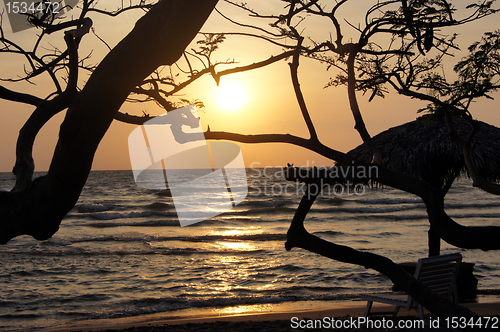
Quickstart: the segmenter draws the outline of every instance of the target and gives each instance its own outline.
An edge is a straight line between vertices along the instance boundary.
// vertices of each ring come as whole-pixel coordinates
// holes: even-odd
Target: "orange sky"
[[[206,107],[200,114],[204,130],[208,124],[212,130],[230,131],[247,134],[272,133],[288,133],[307,137],[307,131],[293,93],[287,61],[281,61],[268,67],[249,72],[223,77],[220,85],[239,85],[245,90],[246,101],[239,110],[230,112],[223,110],[215,97],[217,88],[212,78],[207,76],[188,88],[183,97],[190,99],[198,98],[204,102]],[[325,66],[303,58],[299,70],[299,78],[312,118],[322,142],[333,148],[346,152],[361,143],[358,133],[353,129],[354,122],[348,106],[345,87],[322,89],[325,84],[334,73],[325,71]],[[416,110],[426,103],[416,102],[392,92],[385,99],[377,98],[368,104],[368,96],[359,96],[362,111],[369,133],[374,135],[381,131],[417,118]],[[330,165],[331,161],[300,148],[281,144],[264,144],[250,145],[240,144],[246,166],[282,166],[289,162],[298,165]],[[0,143],[0,171],[10,171],[14,163],[15,144],[18,132],[32,111],[32,107],[0,100],[0,113],[3,119],[0,124],[2,139]],[[136,126],[115,122],[108,131],[96,153],[93,169],[130,169],[127,141],[128,135]],[[241,37],[228,37],[214,58],[221,61],[233,58],[242,65],[265,59],[280,52],[279,47],[272,47],[264,42]],[[36,139],[34,153],[36,170],[42,171],[48,168],[58,133],[58,128],[65,114],[59,114],[44,127]],[[95,31],[111,45],[116,44],[132,27],[140,12],[135,12],[113,19],[93,16]],[[469,25],[466,29],[451,31],[460,33],[459,41],[463,49],[485,32],[498,27],[498,17],[492,17]],[[500,127],[499,100],[478,102],[472,109],[473,115],[479,119]],[[106,48],[94,35],[88,35],[82,40],[81,54],[94,49],[94,63],[105,54]],[[231,31],[235,29],[214,12],[202,30],[206,32]],[[125,104],[120,111],[140,115],[144,109],[148,114],[160,114],[162,110],[153,104]],[[25,90],[42,97],[48,92],[46,80],[38,79],[36,87],[26,84],[6,86],[19,91]],[[2,77],[14,76],[21,70],[20,63],[10,58],[2,58]],[[325,21],[306,26],[305,34],[324,34],[330,27]],[[361,12],[358,4],[343,12],[343,16],[356,23],[364,19],[355,16]],[[24,45],[29,45],[32,29],[15,34],[15,40]],[[282,6],[281,1],[248,1],[249,7],[254,3],[267,7]],[[221,2],[219,8],[232,17],[247,19]],[[467,1],[454,1],[459,9]]]

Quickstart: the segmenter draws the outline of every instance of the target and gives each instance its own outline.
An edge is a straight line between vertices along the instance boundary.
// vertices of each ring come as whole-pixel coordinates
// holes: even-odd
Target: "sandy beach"
[[[365,307],[363,302],[357,301],[345,301],[341,302],[332,302],[327,305],[311,304],[309,309],[297,310],[287,310],[287,305],[279,305],[270,311],[266,311],[262,308],[234,308],[234,312],[202,309],[192,310],[187,310],[183,312],[158,314],[124,318],[94,320],[84,321],[43,329],[42,332],[101,331],[122,331],[145,332],[170,331],[219,331],[223,330],[234,331],[318,331],[329,330],[352,331],[366,331],[374,329],[360,325],[359,317],[363,317]],[[415,311],[408,311],[401,309],[396,320],[391,323],[386,319],[379,318],[377,330],[395,331],[412,330],[409,328],[400,326],[411,324],[416,320]],[[463,305],[480,315],[486,317],[500,316],[500,302],[493,302],[471,303]],[[427,326],[424,330],[435,331],[447,331],[452,329],[446,327],[444,322],[440,323],[439,328],[434,321],[435,326],[431,327]],[[384,311],[391,310],[391,306],[381,305],[374,305],[374,311]],[[337,320],[346,320],[350,323],[344,323],[342,329],[335,326]],[[318,325],[320,320],[322,325]]]

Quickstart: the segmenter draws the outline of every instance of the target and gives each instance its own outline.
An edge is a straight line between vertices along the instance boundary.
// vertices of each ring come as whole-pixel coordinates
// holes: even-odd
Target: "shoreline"
[[[94,331],[128,331],[147,332],[164,331],[168,326],[168,331],[187,329],[197,331],[216,331],[222,329],[234,330],[236,328],[264,332],[268,329],[272,331],[298,330],[292,327],[292,317],[296,321],[301,319],[320,320],[325,318],[333,318],[337,319],[355,317],[363,317],[366,302],[358,301],[333,301],[326,303],[310,303],[294,310],[293,305],[277,305],[234,307],[219,309],[210,308],[204,309],[188,309],[177,312],[151,314],[131,317],[104,319],[81,321],[41,329],[37,331],[47,332]],[[462,304],[474,312],[484,317],[500,316],[500,298],[491,298],[483,302]],[[403,307],[396,318],[403,319],[409,319],[417,317],[415,310],[406,311]],[[381,304],[373,304],[374,311],[384,311],[391,310],[392,306]]]

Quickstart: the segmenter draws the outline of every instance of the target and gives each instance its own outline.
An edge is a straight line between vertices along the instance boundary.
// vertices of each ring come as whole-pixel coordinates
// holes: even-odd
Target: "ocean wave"
[[[89,216],[96,219],[101,220],[110,220],[127,218],[131,218],[146,217],[150,216],[154,213],[150,211],[145,211],[143,212],[122,212],[96,213],[92,213],[86,214]]]
[[[28,313],[26,314],[21,313],[17,314],[0,314],[0,318],[5,319],[31,319],[43,317],[45,315],[41,314]]]
[[[100,222],[86,223],[85,226],[96,228],[106,228],[121,227],[125,226],[130,227],[162,227],[169,226],[167,227],[176,226],[180,226],[178,220],[149,220],[145,221],[136,222],[138,221],[128,222]],[[171,215],[176,217],[176,214]],[[108,219],[100,219],[103,220],[110,220]],[[134,217],[129,217],[132,218]]]
[[[257,201],[258,204],[265,207],[275,207],[282,206],[286,204],[286,202],[282,201]]]
[[[420,207],[414,206],[409,207],[405,206],[400,206],[398,207],[342,207],[320,208],[313,208],[309,211],[317,213],[340,213],[359,214],[363,214],[370,213],[374,214],[391,213],[412,210]]]
[[[260,217],[254,216],[234,215],[236,216],[218,216],[217,219],[219,219],[223,221],[260,221],[262,220]]]
[[[389,205],[406,204],[423,204],[423,203],[422,199],[418,198],[381,198],[377,199],[359,199],[355,200],[356,203],[369,204],[385,204]]]
[[[40,243],[41,245],[52,246],[68,246],[72,244],[73,243],[69,240],[63,238],[55,237],[55,236],[53,237]]]
[[[359,298],[360,294],[322,294],[306,295],[296,294],[294,289],[282,289],[278,291],[271,291],[279,294],[262,295],[262,291],[255,291],[255,295],[239,296],[211,297],[207,298],[199,297],[171,297],[145,298],[117,303],[116,305],[120,310],[111,314],[108,313],[101,315],[96,314],[94,318],[113,318],[128,317],[138,315],[151,314],[159,312],[179,310],[193,308],[205,308],[209,307],[216,308],[222,308],[246,305],[255,305],[276,304],[290,302],[315,301],[331,301],[350,300]],[[332,287],[324,289],[332,292],[339,289]],[[233,293],[239,290],[234,288]],[[283,292],[292,294],[287,295]]]
[[[239,206],[237,207],[243,207],[247,206],[252,207],[277,207],[285,205],[288,203],[286,200],[245,200],[237,205]]]
[[[265,268],[257,270],[263,272],[278,271],[284,271],[291,272],[307,270],[304,267],[298,266],[291,264],[282,264],[284,265],[279,265]]]
[[[345,200],[337,196],[332,198],[328,197],[321,197],[320,195],[316,201],[317,204],[326,205],[332,205],[336,206],[337,205],[341,205],[349,201],[347,200]]]
[[[373,235],[371,236],[378,237],[388,237],[399,236],[403,235],[401,233],[388,231],[389,232],[384,232],[380,233],[377,235]]]
[[[482,218],[486,219],[495,218],[500,218],[500,213],[469,213],[459,214],[449,213],[449,216],[452,218],[462,219],[463,218]]]
[[[406,205],[404,208],[426,208],[422,200],[418,198],[383,198],[381,199],[364,199],[352,200],[354,202],[366,205],[388,205],[411,204],[416,205],[412,207]],[[463,209],[486,208],[491,207],[493,208],[500,207],[500,202],[489,202],[485,203],[469,202],[447,202],[445,205],[445,209]]]
[[[209,250],[189,248],[173,248],[153,247],[137,249],[117,248],[112,249],[88,248],[83,248],[72,247],[65,249],[60,249],[38,250],[36,248],[11,251],[0,250],[1,253],[8,253],[12,255],[47,256],[101,256],[116,255],[120,256],[137,255],[143,255],[147,256],[152,255],[168,255],[179,256],[202,255],[230,255],[234,256],[249,255],[253,255],[264,252],[260,249],[250,250],[220,249],[221,250]],[[23,275],[26,277],[33,276],[27,272],[29,274]]]
[[[79,214],[80,213],[99,212],[100,212],[109,210],[113,208],[113,205],[93,204],[79,204],[75,206]]]
[[[313,232],[313,234],[318,235],[323,235],[334,236],[345,235],[345,233],[338,231],[334,231],[328,230],[326,231],[321,231]]]
[[[89,213],[73,217],[79,219],[83,216],[101,221],[103,222],[85,222],[83,225],[87,227],[98,228],[129,227],[166,227],[179,226],[176,213],[168,211],[143,211],[141,212],[117,212]],[[396,221],[427,219],[427,215],[423,209],[420,213],[410,213],[410,211],[417,211],[421,209],[417,207],[406,207],[369,208],[356,207],[350,208],[345,207],[317,208],[311,209],[309,219],[319,222],[329,222],[329,219],[324,219],[324,217],[315,217],[314,214],[327,215],[336,215],[339,219],[376,220],[398,220]],[[216,224],[236,222],[264,222],[262,221],[274,222],[289,221],[289,216],[296,212],[296,208],[281,206],[268,208],[241,210],[229,210],[211,219],[193,225],[193,227],[202,226],[206,226],[211,223]],[[496,212],[489,213],[485,212],[455,213],[449,207],[447,211],[450,217],[456,219],[476,218],[481,219],[500,219],[500,213]],[[64,241],[53,245],[65,245]],[[268,213],[273,212],[272,219]],[[141,218],[152,217],[147,220]]]
[[[448,209],[467,209],[482,208],[486,208],[491,207],[496,208],[500,206],[500,202],[480,203],[468,202],[470,203],[446,203],[445,206],[445,210]]]
[[[155,215],[159,216],[172,217],[177,217],[177,214],[175,212],[163,211],[143,211],[139,212],[135,211],[128,212],[106,212],[92,213],[88,213],[84,215],[98,220],[107,220],[126,219],[130,219],[148,217]]]
[[[101,255],[183,255],[200,254],[204,255],[221,254],[255,254],[263,251],[259,249],[252,250],[242,249],[241,250],[221,247],[217,249],[212,249],[170,248],[155,244],[165,242],[204,243],[215,243],[223,241],[229,241],[234,242],[243,241],[266,242],[275,241],[286,242],[286,234],[279,234],[275,233],[263,234],[223,235],[181,236],[155,236],[138,233],[122,234],[78,238],[63,240],[68,245],[60,246],[49,245],[43,242],[31,247],[0,247],[0,254],[27,255],[41,256],[88,255],[92,256]],[[95,243],[107,243],[141,243],[140,247],[131,249],[113,245],[116,248],[103,249],[98,245],[84,245]]]
[[[134,242],[138,241],[155,242],[168,242],[172,241],[191,242],[195,243],[202,242],[235,241],[257,241],[261,242],[266,241],[286,241],[286,234],[275,233],[257,234],[226,235],[212,235],[190,236],[174,236],[170,237],[166,236],[155,236],[133,233],[131,234],[124,234],[108,236],[77,239],[73,240],[72,243],[91,242],[114,241]]]
[[[412,214],[390,215],[391,214],[383,215],[366,215],[368,216],[358,215],[350,216],[350,219],[376,219],[380,220],[380,219],[400,221],[405,220],[411,220],[426,219],[428,218],[427,214],[423,213],[424,214]],[[500,219],[500,213],[469,213],[459,214],[449,213],[450,218],[455,219],[468,219],[472,218],[485,219]]]
[[[252,216],[267,215],[271,213],[274,215],[283,214],[283,215],[287,214],[294,213],[296,209],[296,206],[292,207],[288,207],[283,205],[270,206],[266,207],[260,204],[255,204],[254,206],[248,207],[238,205],[235,210],[229,210],[222,213],[219,217],[232,216]]]
[[[429,217],[425,214],[403,214],[399,215],[383,214],[367,214],[365,215],[355,215],[349,216],[349,219],[362,220],[377,220],[400,221],[411,221],[423,219],[427,219]]]
[[[170,209],[174,208],[174,204],[170,203],[159,202],[155,202],[145,206],[144,208],[158,210],[163,210]]]
[[[159,196],[163,196],[170,197],[172,196],[171,191],[169,189],[165,189],[165,190],[158,191],[154,191],[155,194]]]

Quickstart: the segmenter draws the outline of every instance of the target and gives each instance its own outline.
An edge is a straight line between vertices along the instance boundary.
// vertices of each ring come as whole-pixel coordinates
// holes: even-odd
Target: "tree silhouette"
[[[88,33],[92,23],[85,15],[91,11],[96,11],[94,2],[85,0],[79,19],[59,23],[52,17],[47,17],[43,22],[32,21],[42,32],[31,51],[25,51],[12,41],[6,39],[2,29],[1,41],[3,45],[2,52],[24,55],[31,66],[26,72],[26,76],[16,80],[28,80],[43,73],[49,74],[57,90],[45,98],[18,92],[1,87],[0,98],[32,105],[36,108],[21,130],[18,139],[16,151],[16,163],[13,171],[16,176],[16,186],[9,192],[0,192],[0,242],[5,243],[10,239],[22,234],[28,234],[39,240],[48,239],[56,232],[62,219],[76,203],[90,171],[94,154],[100,141],[130,92],[142,84],[143,80],[160,66],[173,64],[182,56],[185,49],[198,32],[218,1],[208,1],[192,0],[164,0],[153,6],[140,2],[140,8],[151,8],[135,25],[134,29],[117,45],[107,55],[93,71],[83,88],[78,92],[77,81],[81,62],[78,58],[78,46],[83,36]],[[47,175],[32,180],[34,165],[32,154],[33,142],[38,132],[51,117],[67,108],[67,112],[60,129],[59,138]],[[49,34],[73,27],[63,33],[67,49],[39,57],[36,52],[42,38]],[[68,70],[64,91],[57,77],[57,70]],[[128,9],[122,7],[118,12],[107,12],[113,16]],[[138,8],[132,5],[129,9]]]
[[[48,34],[75,27],[63,33],[67,49],[42,57],[36,56],[37,41],[32,52],[25,51],[2,35],[3,52],[12,52],[26,57],[31,67],[22,78],[13,80],[27,80],[45,72],[53,79],[56,91],[45,99],[0,87],[1,98],[33,105],[36,109],[21,130],[17,144],[15,168],[16,184],[12,191],[0,193],[0,242],[5,243],[16,235],[27,234],[39,239],[47,239],[56,232],[62,219],[75,204],[90,171],[95,150],[113,119],[140,124],[151,118],[146,113],[142,118],[117,112],[127,98],[137,101],[155,101],[168,112],[177,106],[167,99],[205,74],[211,74],[217,83],[224,75],[261,68],[284,59],[290,59],[290,75],[296,98],[309,133],[308,138],[282,134],[245,135],[227,132],[206,131],[206,139],[256,143],[280,142],[300,146],[342,164],[358,167],[377,166],[376,177],[353,178],[354,182],[370,180],[420,196],[425,203],[432,232],[445,241],[460,248],[499,249],[500,227],[466,227],[457,223],[445,213],[442,191],[421,179],[380,166],[382,157],[366,128],[357,98],[358,93],[371,93],[371,98],[384,95],[391,88],[400,94],[430,102],[427,110],[443,117],[452,136],[462,148],[466,161],[471,158],[471,141],[478,126],[469,113],[471,101],[498,89],[498,32],[492,33],[470,48],[470,57],[455,66],[460,78],[451,84],[436,73],[447,53],[456,46],[454,36],[443,35],[439,30],[466,24],[497,12],[492,7],[493,1],[479,1],[468,6],[462,18],[449,0],[397,0],[377,1],[367,10],[364,24],[356,25],[341,20],[337,12],[351,0],[342,0],[325,6],[318,0],[285,0],[284,13],[261,14],[242,4],[226,1],[258,19],[270,22],[270,27],[245,26],[256,31],[244,35],[264,39],[281,48],[280,54],[255,63],[217,71],[219,64],[211,61],[211,56],[225,36],[217,33],[205,34],[197,51],[184,51],[213,9],[217,1],[183,0],[163,0],[153,6],[145,2],[112,12],[97,9],[93,1],[85,0],[79,19],[59,23],[49,17],[44,21],[31,21],[42,30],[41,38]],[[329,86],[345,85],[356,129],[373,156],[372,163],[361,162],[320,142],[300,86],[299,73],[300,60],[305,57],[315,59],[337,69],[339,74],[328,82]],[[304,221],[318,194],[308,190],[300,202],[287,235],[286,250],[299,247],[333,259],[374,269],[386,275],[432,312],[442,316],[473,316],[472,312],[434,295],[396,264],[388,258],[328,242],[307,232]],[[130,33],[106,57],[96,68],[84,67],[78,57],[78,46],[82,37],[89,32],[92,22],[85,15],[92,11],[113,15],[136,8],[150,9]],[[32,180],[34,165],[31,153],[36,134],[51,117],[66,108],[67,112],[47,176]],[[307,38],[300,33],[300,26],[308,16],[328,19],[332,27],[331,39],[317,41]],[[174,75],[163,75],[159,67],[173,65],[181,56],[188,63],[187,80],[177,83]],[[497,195],[499,186],[481,178],[470,161],[466,166],[477,186]],[[465,140],[455,134],[452,117],[460,117],[470,122],[472,130]],[[77,74],[82,67],[93,72],[80,92],[77,88]],[[356,40],[344,41],[344,24],[359,32]],[[67,70],[66,87],[62,88],[56,75],[59,70]],[[310,185],[322,185],[319,180],[332,181],[332,179],[305,178],[300,179]],[[191,63],[193,57],[204,67],[198,71]],[[243,25],[220,13],[239,27]]]

